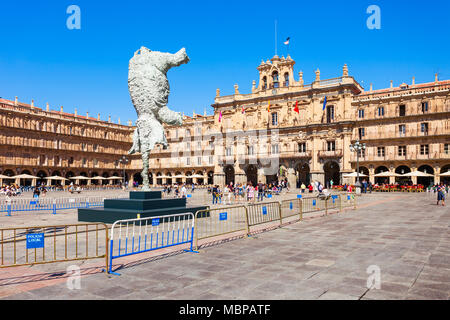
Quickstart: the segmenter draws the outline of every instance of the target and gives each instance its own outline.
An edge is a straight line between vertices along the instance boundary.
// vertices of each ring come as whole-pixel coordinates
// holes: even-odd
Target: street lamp
[[[350,145],[350,149],[352,152],[356,152],[357,160],[357,167],[356,172],[357,170],[357,176],[355,185],[356,189],[356,193],[359,194],[361,193],[361,184],[359,180],[359,155],[361,151],[366,149],[366,147],[365,143],[360,143],[358,139],[355,143]]]
[[[121,156],[123,157],[118,160],[118,161],[123,164],[123,184],[122,184],[124,187],[126,179],[125,173],[125,169],[126,163],[127,165],[129,161],[127,157],[126,159],[126,156]]]

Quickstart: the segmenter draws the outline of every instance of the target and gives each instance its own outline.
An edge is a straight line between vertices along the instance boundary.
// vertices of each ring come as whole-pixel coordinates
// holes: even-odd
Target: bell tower
[[[262,61],[260,65],[256,68],[260,73],[259,80],[258,90],[262,91],[267,90],[291,86],[295,84],[293,73],[293,69],[295,62],[288,54],[286,59],[283,55],[281,58],[276,54],[272,59],[265,61],[267,62]]]

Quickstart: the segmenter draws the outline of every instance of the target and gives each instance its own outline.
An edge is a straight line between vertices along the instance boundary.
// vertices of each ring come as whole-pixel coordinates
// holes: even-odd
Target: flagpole
[[[275,20],[275,55],[277,55],[277,20]]]

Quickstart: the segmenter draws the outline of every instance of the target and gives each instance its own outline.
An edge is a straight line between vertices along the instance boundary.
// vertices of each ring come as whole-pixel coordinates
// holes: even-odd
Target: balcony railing
[[[450,154],[443,152],[436,152],[434,151],[427,154],[422,154],[419,152],[410,152],[405,155],[399,155],[395,153],[389,153],[382,156],[375,155],[371,154],[367,154],[363,157],[359,157],[359,162],[370,161],[394,161],[415,160],[419,160],[442,159],[450,159]],[[357,162],[356,155],[352,154],[350,162]]]
[[[415,138],[419,137],[440,136],[448,136],[450,133],[443,128],[439,128],[431,129],[423,133],[420,129],[414,130],[408,130],[404,133],[396,130],[385,130],[381,127],[377,127],[380,129],[375,132],[368,132],[366,131],[364,136],[360,137],[358,132],[354,132],[352,135],[352,140],[378,140],[382,139],[405,138]]]
[[[340,157],[344,154],[343,153],[341,149],[336,149],[338,150],[329,151],[325,150],[321,150],[318,152],[318,156],[321,158],[334,157]]]

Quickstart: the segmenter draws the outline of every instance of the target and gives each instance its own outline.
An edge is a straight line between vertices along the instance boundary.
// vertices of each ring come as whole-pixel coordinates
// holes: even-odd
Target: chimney
[[[412,80],[412,86],[416,85],[415,84],[415,78],[413,75]]]
[[[435,82],[437,83],[439,81],[438,78],[438,73],[436,73],[435,76]]]
[[[374,84],[370,83],[370,92],[374,91],[373,90],[373,85]]]
[[[118,119],[118,124],[120,125],[121,124],[120,120],[120,116]]]
[[[32,98],[31,103],[31,109],[35,108],[34,107],[34,101]]]
[[[130,120],[128,120],[128,126],[132,126],[132,121]]]
[[[393,80],[390,80],[390,88],[393,88]]]
[[[75,108],[74,111],[74,115],[76,118],[77,114],[77,108]]]
[[[207,112],[205,107],[204,112],[204,116],[206,117],[207,116]]]
[[[63,106],[61,106],[60,109],[60,113],[63,113]]]
[[[49,112],[49,104],[47,101],[46,106],[46,111]]]
[[[239,94],[239,92],[238,88],[239,88],[237,84],[234,85],[235,93],[235,94]]]
[[[89,112],[87,112],[86,115],[86,119],[90,118],[89,117]]]
[[[218,87],[216,90],[216,97],[220,97],[220,90]]]
[[[18,98],[19,97],[15,96],[15,100],[14,105],[17,106],[18,104]]]
[[[100,120],[100,113],[98,113],[97,120],[101,121]]]
[[[110,124],[111,120],[111,116],[108,116],[108,121]]]

